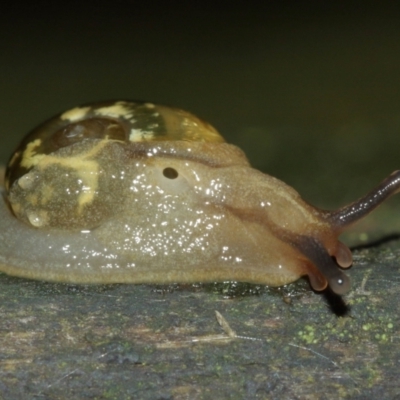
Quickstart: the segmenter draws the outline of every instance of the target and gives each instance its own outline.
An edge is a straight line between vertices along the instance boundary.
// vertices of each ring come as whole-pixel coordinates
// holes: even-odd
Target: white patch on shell
[[[91,204],[95,198],[98,187],[98,179],[99,165],[95,158],[98,152],[107,144],[106,140],[100,142],[89,151],[76,156],[66,157],[60,157],[56,155],[46,155],[38,164],[39,171],[53,165],[60,165],[75,170],[78,178],[82,181],[82,189],[78,196],[78,206],[77,213],[82,213],[86,204]]]
[[[28,169],[38,164],[45,156],[44,154],[37,154],[36,151],[38,147],[40,147],[41,143],[42,143],[41,139],[35,139],[35,140],[29,143],[26,147],[22,156],[21,162],[21,166]]]
[[[63,120],[67,120],[72,122],[83,119],[87,115],[91,108],[92,107],[77,107],[63,113],[60,117]]]
[[[120,101],[110,106],[102,107],[94,110],[94,114],[98,115],[115,118],[119,118],[121,117],[126,119],[131,120],[133,116],[133,112],[131,108],[128,106],[126,102]]]
[[[150,132],[140,129],[131,129],[131,132],[129,136],[129,140],[132,142],[150,141],[154,136],[152,132]]]

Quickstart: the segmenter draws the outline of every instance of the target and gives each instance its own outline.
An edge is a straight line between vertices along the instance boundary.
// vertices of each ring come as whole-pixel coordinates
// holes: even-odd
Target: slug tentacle
[[[337,245],[336,249],[333,253],[333,255],[336,259],[337,263],[343,268],[347,268],[351,266],[352,264],[352,255],[351,251],[346,245],[339,241],[337,241]]]
[[[335,211],[328,213],[328,218],[333,227],[340,232],[352,224],[364,217],[381,204],[386,199],[400,191],[400,170],[395,171],[385,179],[375,188],[365,195],[356,201]]]
[[[314,290],[319,291],[324,290],[328,285],[337,294],[341,295],[346,293],[350,288],[350,281],[346,274],[343,273],[339,267],[346,268],[350,266],[352,262],[352,258],[351,253],[347,246],[337,240],[336,245],[331,255],[327,250],[323,243],[316,235],[316,237],[299,234],[293,234],[293,232],[286,231],[277,226],[270,228],[275,231],[277,236],[281,237],[286,243],[290,243],[292,247],[297,249],[306,259],[304,262],[310,283]]]
[[[300,240],[298,245],[301,250],[319,271],[325,279],[331,290],[340,295],[345,294],[350,288],[350,281],[347,275],[342,272],[332,258],[320,241],[312,237],[303,236]],[[326,285],[322,289],[319,285],[319,281],[317,287],[315,284],[316,280],[310,272],[309,275],[311,284],[315,290],[320,290],[325,289]]]

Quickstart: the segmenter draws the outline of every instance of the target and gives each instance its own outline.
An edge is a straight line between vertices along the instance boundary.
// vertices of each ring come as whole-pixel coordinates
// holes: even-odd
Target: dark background
[[[264,6],[254,2],[144,2],[115,0],[108,2],[4,2],[0,7],[0,161],[5,162],[23,135],[46,118],[78,104],[106,99],[138,99],[185,108],[212,123],[229,141],[244,148],[254,166],[291,184],[311,203],[334,209],[362,195],[400,165],[400,15],[394,2],[265,2]],[[354,287],[343,302],[311,291],[306,280],[275,291],[257,287],[221,285],[203,287],[105,286],[79,287],[0,276],[0,396],[5,399],[27,398],[38,399],[88,398],[103,399],[319,398],[397,398],[400,394],[398,379],[400,324],[398,313],[400,246],[385,235],[400,234],[400,200],[395,198],[346,235],[347,243],[365,245],[354,249],[355,264],[350,273]],[[219,310],[243,339],[215,338],[225,334],[214,318],[214,310]]]
[[[0,159],[4,161],[24,134],[46,118],[78,104],[103,99],[137,99],[177,106],[189,110],[214,124],[228,140],[244,148],[254,166],[293,184],[311,203],[334,208],[358,196],[399,166],[398,157],[400,122],[400,24],[395,2],[265,2],[264,6],[256,2],[145,2],[116,0],[112,2],[68,2],[57,4],[43,2],[9,3],[2,6],[0,30],[0,141]]]

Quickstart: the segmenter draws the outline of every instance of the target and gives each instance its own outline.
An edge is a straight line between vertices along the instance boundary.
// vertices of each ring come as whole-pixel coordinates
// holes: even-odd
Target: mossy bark
[[[400,349],[400,320],[398,309],[400,298],[400,243],[397,239],[370,248],[365,247],[355,251],[355,264],[349,272],[353,283],[353,290],[343,300],[333,295],[312,293],[306,280],[278,289],[228,283],[211,285],[155,287],[138,285],[76,286],[38,282],[0,276],[0,337],[1,359],[0,397],[6,399],[24,398],[49,399],[91,398],[100,399],[139,399],[278,398],[323,399],[334,398],[394,398],[400,394],[400,383],[397,378]],[[225,326],[219,324],[215,315],[216,309],[223,316],[236,336]]]

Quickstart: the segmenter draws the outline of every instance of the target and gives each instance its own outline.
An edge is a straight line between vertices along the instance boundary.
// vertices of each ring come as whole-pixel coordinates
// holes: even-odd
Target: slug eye
[[[185,193],[190,190],[191,186],[186,176],[186,171],[184,167],[175,168],[175,165],[172,167],[166,163],[163,165],[157,166],[151,175],[151,183],[163,190],[164,194],[169,195],[179,195]]]
[[[169,167],[165,168],[164,167],[163,173],[164,177],[165,177],[169,179],[176,179],[178,176],[178,171],[176,169]]]

